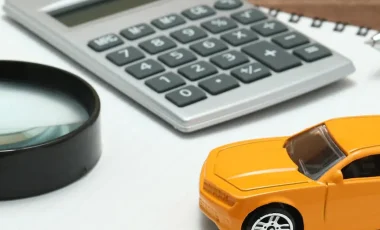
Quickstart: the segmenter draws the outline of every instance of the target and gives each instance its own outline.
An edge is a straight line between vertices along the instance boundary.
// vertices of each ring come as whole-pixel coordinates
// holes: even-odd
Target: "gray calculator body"
[[[52,12],[59,12],[63,9],[75,9],[76,5],[87,4],[82,0],[6,0],[4,8],[7,14],[65,54],[167,122],[180,132],[191,132],[215,125],[265,108],[306,93],[344,78],[356,70],[352,62],[328,47],[330,54],[316,60],[301,58],[302,53],[306,55],[320,52],[312,44],[320,44],[304,34],[308,41],[291,48],[282,47],[278,44],[273,43],[273,39],[285,34],[298,31],[286,25],[286,31],[271,35],[266,35],[252,29],[256,25],[260,25],[265,30],[271,30],[271,24],[262,24],[269,20],[277,20],[271,16],[252,22],[238,20],[231,16],[255,8],[251,3],[231,0],[180,0],[136,1],[144,4],[108,15],[74,25],[75,21],[71,21],[69,16],[64,23],[53,17]],[[220,38],[228,32],[231,39],[239,34],[232,32],[242,29],[257,37],[241,45],[237,40],[228,42],[228,37]],[[181,42],[174,37],[173,33],[189,35],[195,31],[183,30],[194,25],[205,33],[196,40],[188,42],[183,37]],[[215,43],[207,42],[207,38],[222,41],[227,48],[208,54],[205,48],[215,47]],[[165,50],[154,51],[154,45],[159,49],[162,45],[162,40],[153,39],[164,36],[176,44]],[[197,73],[201,73],[204,67],[197,65],[198,61],[210,65],[214,68],[207,76],[196,78]],[[144,23],[154,30],[140,38],[132,37],[144,28],[136,26]],[[179,15],[183,21],[170,28],[165,28],[165,23],[170,25],[173,13]],[[160,68],[151,71],[152,63],[142,63],[148,59],[160,64]],[[196,16],[206,12],[205,9],[212,10],[213,14],[206,14],[198,19]],[[107,34],[115,34],[122,41],[119,45],[115,38]],[[281,38],[283,42],[295,36],[291,34]],[[218,28],[226,27],[230,22],[234,25],[218,32]],[[185,53],[193,56],[186,56],[184,62],[179,62]],[[133,47],[126,53],[121,51],[126,47]],[[265,69],[266,73],[260,77],[256,75]],[[128,56],[133,54],[134,58],[122,61]],[[263,48],[254,44],[270,45]],[[292,55],[298,48],[299,56]],[[283,55],[281,60],[276,60],[277,55]],[[272,67],[270,58],[277,62]],[[284,53],[290,54],[293,58],[287,58]],[[282,49],[280,53],[270,48]],[[141,76],[132,76],[145,73],[149,74]],[[203,5],[210,8],[198,8]],[[232,20],[227,22],[219,18]],[[289,66],[280,66],[288,62]],[[236,1],[240,5],[233,6]],[[187,9],[189,14],[183,14]],[[126,35],[121,35],[122,30]],[[145,42],[146,47],[141,46]]]

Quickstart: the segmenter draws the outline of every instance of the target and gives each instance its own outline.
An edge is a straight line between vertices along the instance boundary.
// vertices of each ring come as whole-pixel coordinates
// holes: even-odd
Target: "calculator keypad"
[[[269,69],[263,65],[259,63],[255,62],[257,63],[254,63],[242,66],[235,69],[231,72],[232,75],[241,81],[245,83],[250,83],[254,81],[259,80],[263,78],[268,77],[272,75]]]
[[[270,21],[266,21],[258,24],[251,27],[254,31],[258,32],[260,35],[265,36],[265,37],[274,35],[288,30],[286,26],[280,22],[279,21],[271,20]]]
[[[142,38],[155,33],[155,31],[152,27],[145,23],[141,23],[143,24],[138,24],[138,25],[127,28],[121,31],[121,35],[127,39],[130,40],[134,40]]]
[[[228,46],[220,40],[219,40],[215,38],[211,38],[194,44],[190,46],[191,49],[200,55],[204,57],[215,54],[216,53],[221,52],[228,49]]]
[[[177,45],[174,41],[169,38],[165,36],[160,36],[148,40],[139,44],[140,48],[151,54],[155,54],[168,50],[172,48],[177,47]]]
[[[214,64],[218,66],[220,68],[226,70],[237,66],[245,63],[249,62],[249,61],[248,57],[244,54],[240,52],[236,51],[231,51],[216,56],[211,58],[210,61]]]
[[[199,40],[208,36],[206,32],[198,27],[194,26],[190,26],[176,31],[172,33],[171,32],[171,36],[181,43],[186,44],[194,41]]]
[[[247,43],[252,42],[259,39],[259,38],[256,33],[247,29],[241,29],[227,33],[220,37],[231,45],[236,46],[240,46]]]
[[[225,17],[219,17],[203,23],[201,25],[210,32],[214,34],[220,33],[231,29],[237,28],[238,26],[232,19]]]
[[[209,6],[205,5],[199,5],[201,6],[196,6],[186,10],[181,13],[186,17],[191,20],[197,20],[217,14],[216,13],[216,11]]]
[[[178,26],[186,23],[186,22],[180,15],[176,14],[170,14],[154,20],[152,22],[153,25],[162,30],[164,30]]]
[[[109,60],[118,66],[122,66],[133,62],[144,58],[145,56],[141,51],[134,47],[130,47],[132,46],[125,48],[109,54],[106,56],[108,60]]]
[[[162,93],[186,84],[186,83],[183,78],[182,79],[179,75],[172,72],[171,72],[155,77],[146,81],[145,84],[158,93]]]
[[[120,37],[115,34],[107,34],[93,40],[88,43],[88,46],[94,50],[94,51],[101,52],[120,45],[124,44]]]
[[[127,68],[126,69],[127,72],[133,76],[138,79],[143,79],[161,72],[165,71],[165,68],[158,62],[154,60],[150,59],[149,59],[142,62],[135,64],[132,65]]]
[[[190,105],[202,100],[206,99],[207,97],[206,93],[199,88],[195,86],[190,85],[167,94],[166,97],[167,99],[179,107],[182,107]]]
[[[317,44],[313,44],[302,48],[296,49],[294,52],[294,54],[301,58],[305,61],[308,62],[312,62],[318,60],[322,58],[327,57],[332,55],[331,51],[330,51],[325,47],[321,45]]]
[[[158,57],[159,60],[164,63],[168,66],[173,68],[184,64],[188,63],[197,59],[195,55],[191,52],[185,49],[181,48],[182,49],[175,50],[168,53],[162,55]]]
[[[262,20],[267,19],[267,16],[262,12],[256,9],[247,9],[249,10],[245,10],[232,14],[231,17],[236,20],[242,24],[246,25],[257,22]]]
[[[257,43],[247,46],[242,49],[246,54],[270,67],[272,69],[277,72],[281,72],[298,66],[303,65],[299,59],[283,50],[275,45],[266,41],[262,41]]]
[[[204,61],[201,61],[196,63],[180,68],[178,71],[179,73],[191,81],[195,81],[209,76],[217,73],[218,71],[214,66]]]
[[[215,8],[219,10],[230,10],[238,8],[242,6],[243,5],[242,1],[238,0],[217,0],[215,4],[214,5]]]
[[[295,32],[291,32],[283,35],[278,36],[272,39],[273,42],[285,49],[289,49],[292,48],[309,43],[309,41],[307,37],[299,33]]]
[[[285,25],[275,19],[271,19],[257,8],[238,10],[243,4],[241,0],[217,0],[213,6],[200,5],[154,19],[149,23],[142,23],[120,30],[120,36],[112,33],[91,40],[87,45],[96,52],[103,52],[125,44],[124,40],[137,42],[113,50],[105,54],[105,58],[115,66],[124,68],[125,72],[138,81],[142,81],[147,89],[162,95],[177,107],[185,107],[233,90],[237,90],[245,84],[250,84],[263,79],[272,77],[278,73],[292,69],[331,56],[332,52],[325,47],[310,40],[305,36],[298,32],[291,30]],[[230,14],[218,15],[218,11],[226,11],[231,10]],[[164,30],[169,30],[164,34],[159,33]]]
[[[213,95],[217,95],[233,89],[239,87],[239,84],[237,80],[230,76],[226,74],[220,74],[220,75],[212,77],[206,80],[201,81],[199,84],[200,88],[201,87],[209,93]]]

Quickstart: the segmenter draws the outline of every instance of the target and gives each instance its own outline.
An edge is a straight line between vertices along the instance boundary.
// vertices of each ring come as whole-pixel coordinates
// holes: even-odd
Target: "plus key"
[[[279,47],[273,44],[266,41],[262,41],[245,47],[241,50],[250,56],[255,59],[261,62],[272,69],[277,72],[281,72],[298,66],[302,65],[301,61],[296,57],[288,53]]]

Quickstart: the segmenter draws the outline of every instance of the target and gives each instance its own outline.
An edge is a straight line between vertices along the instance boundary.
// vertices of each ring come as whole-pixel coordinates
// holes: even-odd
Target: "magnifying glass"
[[[59,189],[79,179],[95,167],[101,155],[99,119],[100,109],[100,100],[95,90],[87,83],[78,77],[66,71],[52,67],[34,63],[10,61],[0,61],[0,199],[5,200],[22,198],[39,195]]]

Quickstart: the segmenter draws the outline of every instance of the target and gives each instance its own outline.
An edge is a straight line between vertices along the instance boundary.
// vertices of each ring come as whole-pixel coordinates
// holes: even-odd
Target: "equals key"
[[[240,67],[236,69],[231,72],[231,75],[235,77],[241,81],[245,83],[250,83],[264,78],[272,75],[269,69],[267,68],[263,65],[259,63],[254,63]]]

